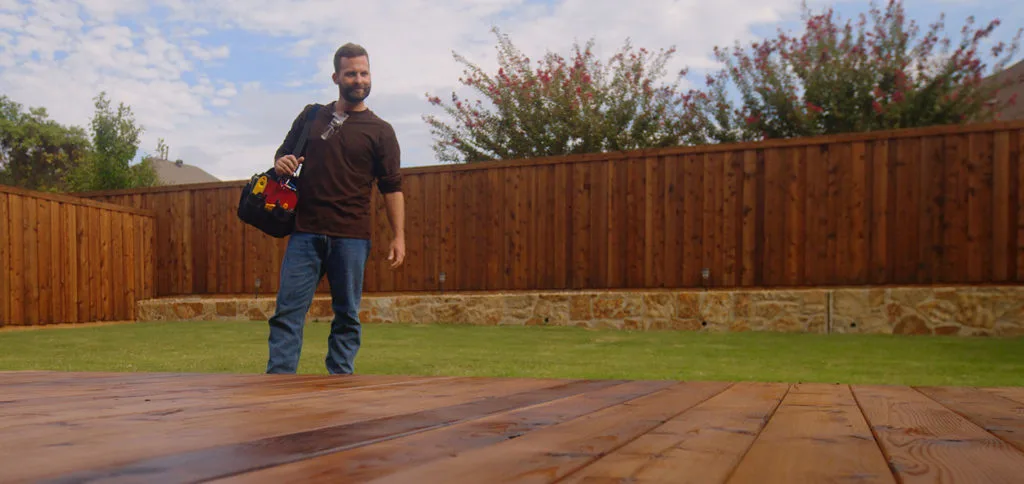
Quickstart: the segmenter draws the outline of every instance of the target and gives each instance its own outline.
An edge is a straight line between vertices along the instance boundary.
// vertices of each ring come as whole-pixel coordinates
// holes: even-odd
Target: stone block
[[[568,324],[570,320],[570,304],[568,296],[554,297],[549,297],[541,296],[537,303],[534,311],[534,315],[530,320],[537,319],[541,325],[548,325],[563,326]]]
[[[682,292],[677,294],[675,305],[675,317],[683,319],[694,318],[701,318],[701,298],[699,292]]]
[[[912,314],[904,317],[893,327],[893,334],[908,335],[921,335],[932,334],[932,330],[925,321],[918,316]]]
[[[893,326],[886,304],[886,293],[884,289],[873,289],[840,289],[832,292],[832,304],[831,317],[832,325],[831,332],[838,333],[890,334]]]
[[[572,295],[570,298],[570,321],[586,321],[592,319],[593,315],[591,308],[592,296],[588,295]]]
[[[719,326],[722,325],[729,325],[733,319],[734,299],[734,294],[730,292],[704,292],[700,302],[700,314],[703,321],[707,321],[711,325]]]
[[[246,315],[247,319],[251,321],[261,321],[268,320],[272,314],[268,314],[258,307],[251,307],[248,311]]]
[[[410,296],[364,296],[359,318],[365,323],[391,323],[559,326],[629,330],[734,331],[755,331],[920,334],[1009,337],[1024,335],[1024,286],[1001,286],[997,287],[922,287],[783,290],[692,290],[612,291],[414,295]],[[176,320],[219,320],[242,319],[266,321],[275,311],[275,296],[258,297],[172,298],[137,301],[137,320],[155,321]],[[333,316],[329,295],[319,293],[310,304],[309,320],[329,321]]]
[[[174,319],[187,320],[192,320],[203,319],[204,313],[204,307],[203,303],[197,302],[179,302],[174,305]]]
[[[598,319],[614,319],[621,320],[625,318],[634,318],[642,316],[642,297],[633,294],[617,293],[603,293],[595,296],[592,303],[593,318]]]
[[[215,303],[215,309],[216,315],[220,318],[236,318],[238,314],[238,301],[219,301]]]
[[[331,300],[329,298],[319,297],[315,297],[311,304],[307,316],[307,321],[331,321],[334,316]]]
[[[661,319],[668,319],[674,316],[675,309],[671,293],[651,293],[642,296],[642,302],[644,310],[643,315],[646,318]]]

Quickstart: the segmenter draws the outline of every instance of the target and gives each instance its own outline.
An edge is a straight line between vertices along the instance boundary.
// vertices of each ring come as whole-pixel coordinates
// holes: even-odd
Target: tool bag
[[[277,176],[275,168],[252,176],[241,192],[237,212],[239,219],[246,223],[275,238],[284,238],[294,231],[296,208],[299,198],[298,190],[292,175]],[[307,114],[299,140],[291,151],[296,158],[303,155],[310,127],[322,105],[314,104]]]

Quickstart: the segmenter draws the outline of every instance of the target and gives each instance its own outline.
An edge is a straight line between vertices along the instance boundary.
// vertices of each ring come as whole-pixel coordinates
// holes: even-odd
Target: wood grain
[[[12,284],[10,273],[12,266],[11,257],[11,253],[13,249],[6,241],[11,240],[9,221],[11,217],[8,201],[8,194],[0,192],[0,241],[5,241],[0,243],[0,326],[7,325],[12,323],[12,302],[11,298],[12,288]]]
[[[0,324],[18,326],[130,320],[134,318],[136,300],[149,294],[140,286],[146,279],[130,277],[133,273],[146,271],[151,261],[138,257],[125,244],[137,238],[144,241],[148,236],[146,221],[153,222],[154,216],[150,212],[64,196],[38,193],[0,186],[0,211],[4,216],[0,226],[0,290]]]
[[[402,168],[404,174],[469,172],[513,166],[522,167],[531,167],[543,165],[585,163],[603,159],[616,160],[634,157],[642,157],[652,154],[677,155],[696,153],[779,148],[876,140],[881,137],[895,139],[972,133],[1024,129],[1024,120],[1011,120],[959,125],[954,124],[902,129],[838,134],[821,136],[785,138],[749,142],[655,148],[607,153],[594,153],[554,156],[539,158],[500,160],[486,163],[473,163],[454,165],[434,165]],[[87,192],[74,195],[101,198],[106,197],[177,191],[181,190],[180,186]],[[211,182],[191,185],[197,189],[206,189],[227,187],[241,189],[248,180],[235,180],[223,182]]]
[[[136,417],[124,416],[86,420],[72,427],[41,425],[18,429],[20,441],[0,441],[0,468],[13,470],[12,480],[30,479],[42,472],[50,476],[74,472],[72,479],[124,476],[133,473],[177,472],[178,481],[221,476],[223,472],[248,470],[273,457],[260,449],[274,449],[273,442],[290,446],[277,452],[284,457],[303,452],[303,445],[319,445],[308,432],[325,428],[330,449],[338,440],[356,436],[373,440],[368,435],[388,429],[397,432],[438,424],[430,418],[414,417],[419,412],[449,409],[460,410],[459,405],[478,400],[488,408],[514,404],[546,388],[564,387],[567,382],[551,381],[510,380],[497,387],[485,380],[460,379],[435,384],[353,390],[329,390],[315,394],[248,404],[244,397],[216,407],[186,408],[176,412],[159,412]],[[65,458],[55,461],[43,450],[53,442],[60,442]],[[334,407],[343,398],[344,412]],[[398,417],[402,415],[412,415],[412,421]],[[448,418],[458,418],[458,413],[448,413]],[[581,389],[589,385],[574,384]]]
[[[280,482],[328,480],[334,482],[570,482],[574,483],[787,482],[1014,482],[1024,473],[1024,451],[1018,445],[1024,418],[1022,389],[818,384],[539,379],[381,375],[301,375],[0,371],[0,482],[144,481],[149,482]]]
[[[391,235],[381,195],[372,196],[372,251],[364,289],[369,293],[445,291],[703,287],[701,269],[709,269],[711,287],[797,287],[850,285],[1024,283],[1024,204],[1021,121],[991,124],[877,132],[853,135],[608,153],[406,169],[408,264],[392,272],[384,259]],[[243,225],[234,214],[239,181],[152,189],[80,194],[88,198],[156,212],[156,295],[252,293],[255,277],[261,277],[261,292],[275,292],[284,243]],[[443,289],[436,280],[440,272],[447,274]],[[328,291],[326,281],[317,290]]]
[[[334,452],[433,430],[520,406],[529,406],[585,391],[615,385],[616,381],[577,381],[549,387],[502,395],[503,398],[473,398],[472,394],[463,395],[460,403],[447,406],[420,408],[422,402],[407,404],[406,413],[381,415],[370,419],[271,436],[250,441],[196,449],[192,451],[160,456],[110,468],[84,472],[62,477],[69,480],[153,476],[166,480],[189,481],[204,480],[231,475],[265,467],[303,460],[327,452]]]
[[[1024,473],[1024,455],[1005,442],[938,403],[910,388],[886,386],[861,386],[853,388],[855,396],[892,469],[902,483],[959,483],[963,482],[1008,483],[1017,482]]]
[[[799,384],[792,387],[766,426],[727,482],[732,483],[840,482],[845,481],[895,483],[886,461],[859,409],[848,386],[823,384]]]
[[[943,387],[922,387],[918,390],[948,408],[954,411],[994,435],[1004,440],[1019,450],[1024,452],[1024,407],[1024,403],[975,388]]]
[[[292,397],[305,398],[326,391],[361,388],[366,389],[406,385],[435,384],[448,380],[447,378],[430,378],[428,382],[422,377],[375,376],[371,378],[357,376],[333,381],[323,381],[320,377],[282,379],[278,381],[269,381],[256,375],[251,378],[239,378],[237,383],[225,384],[213,378],[207,380],[178,378],[157,380],[120,387],[115,378],[103,391],[64,391],[58,394],[34,393],[32,398],[13,399],[4,404],[4,413],[0,417],[0,429],[26,428],[45,423],[77,422],[123,416],[142,417],[164,413],[193,412],[204,409],[213,409],[242,400],[247,405],[276,401],[285,401]],[[210,388],[225,392],[223,400],[216,402],[209,399]],[[244,384],[260,382],[259,388],[246,388]],[[75,407],[72,413],[66,411],[69,406]]]
[[[1011,387],[1009,388],[995,388],[985,389],[988,391],[1019,403],[1024,404],[1024,387]]]
[[[301,461],[224,479],[217,482],[262,482],[280,480],[310,480],[342,477],[346,480],[362,482],[392,474],[406,468],[448,456],[522,437],[527,434],[633,400],[669,386],[671,382],[649,381],[645,382],[632,382],[592,390],[567,397],[474,420],[470,420],[426,433],[420,433]]]
[[[619,448],[693,406],[723,391],[729,385],[721,383],[687,382],[628,402],[619,406],[592,413],[566,423],[531,432],[518,438],[436,460],[424,465],[409,467],[371,482],[408,482],[413,479],[422,482],[444,482],[453,475],[465,482],[550,482],[560,479],[581,467],[589,464],[602,455]],[[489,462],[486,466],[479,465],[481,461]]]
[[[635,483],[671,482],[680,484],[687,483],[723,482],[741,460],[775,410],[790,385],[784,384],[738,383],[728,389],[676,417],[564,479],[565,483],[588,483],[604,479]]]

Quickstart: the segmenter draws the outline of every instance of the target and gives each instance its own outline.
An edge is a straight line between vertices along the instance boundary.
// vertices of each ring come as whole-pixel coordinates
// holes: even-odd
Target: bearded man
[[[278,175],[292,175],[302,165],[296,183],[298,194],[294,232],[289,237],[281,268],[275,313],[269,320],[267,373],[296,373],[302,348],[304,323],[318,284],[325,274],[328,278],[334,315],[327,343],[326,369],[332,374],[350,374],[354,372],[354,361],[361,344],[361,326],[359,315],[365,266],[370,252],[371,227],[370,206],[374,182],[383,196],[393,235],[388,253],[392,269],[399,267],[405,259],[404,207],[399,145],[393,127],[370,110],[364,102],[371,90],[369,55],[363,47],[348,42],[334,54],[332,80],[338,86],[339,98],[326,105],[310,104],[296,117],[275,155],[275,170]],[[292,154],[307,119],[311,119],[305,151],[298,157]]]

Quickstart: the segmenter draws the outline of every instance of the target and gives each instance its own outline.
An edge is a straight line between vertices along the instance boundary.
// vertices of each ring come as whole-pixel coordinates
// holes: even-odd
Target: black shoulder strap
[[[303,130],[293,150],[292,154],[297,157],[302,155],[304,153],[305,145],[307,141],[311,125],[320,109],[322,106],[319,104],[313,104],[313,107],[308,112],[304,124]]]

